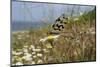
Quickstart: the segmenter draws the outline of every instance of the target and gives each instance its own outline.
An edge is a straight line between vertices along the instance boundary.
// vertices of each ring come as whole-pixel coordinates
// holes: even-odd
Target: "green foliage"
[[[84,19],[84,21],[92,21],[96,19],[96,8],[92,9],[94,10],[87,12],[89,13],[84,13],[81,17],[81,19]]]

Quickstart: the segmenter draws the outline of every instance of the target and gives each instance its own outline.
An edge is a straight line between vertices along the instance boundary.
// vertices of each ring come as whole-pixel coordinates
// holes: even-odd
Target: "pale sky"
[[[93,6],[89,6],[79,5],[71,5],[59,4],[41,3],[27,2],[23,2],[13,1],[12,4],[12,21],[14,22],[18,21],[27,22],[35,22],[40,21],[38,22],[46,20],[47,21],[53,21],[63,13],[67,13],[65,14],[70,15],[70,13],[73,7],[74,6],[74,7],[77,11],[77,7],[81,8],[80,9],[80,12],[83,12],[91,10],[95,7]]]

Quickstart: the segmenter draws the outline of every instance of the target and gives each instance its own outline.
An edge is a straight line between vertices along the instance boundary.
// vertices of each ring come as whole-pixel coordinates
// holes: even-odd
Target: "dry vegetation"
[[[95,19],[91,20],[92,21],[86,20],[87,21],[80,19],[78,21],[70,20],[70,22],[66,24],[66,27],[64,31],[67,32],[65,36],[61,36],[56,40],[51,41],[54,43],[51,44],[49,41],[44,42],[40,42],[39,40],[44,37],[48,36],[46,32],[50,29],[49,28],[45,28],[37,30],[26,31],[25,33],[25,31],[19,32],[13,32],[12,35],[12,61],[13,65],[21,65],[25,64],[23,65],[37,64],[54,63],[72,62],[81,61],[95,61],[96,59],[96,34],[95,29],[96,31]],[[51,46],[52,45],[53,45],[53,47]]]

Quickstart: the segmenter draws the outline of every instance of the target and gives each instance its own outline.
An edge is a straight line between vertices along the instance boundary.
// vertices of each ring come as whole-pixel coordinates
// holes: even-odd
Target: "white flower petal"
[[[36,54],[36,52],[32,52],[32,54]]]
[[[33,60],[31,64],[35,64],[35,62]]]
[[[36,58],[38,56],[34,55],[33,58]]]
[[[28,48],[28,46],[24,46],[24,48]]]
[[[25,48],[24,47],[23,52],[27,53],[28,51],[29,50]]]
[[[13,51],[12,54],[15,55],[19,55],[23,54],[23,52],[19,52]]]
[[[38,57],[42,57],[43,55],[40,53],[37,54]]]
[[[50,52],[46,49],[43,49],[44,52]]]
[[[42,60],[38,60],[37,63],[43,63],[43,61]]]
[[[39,52],[42,50],[40,49],[32,49],[32,51]]]
[[[17,62],[16,65],[23,65],[23,63],[21,62]]]
[[[31,45],[30,48],[34,49],[36,47],[33,45]]]

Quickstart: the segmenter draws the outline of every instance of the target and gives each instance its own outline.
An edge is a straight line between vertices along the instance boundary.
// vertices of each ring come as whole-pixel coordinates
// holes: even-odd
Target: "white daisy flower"
[[[43,49],[44,52],[50,52],[46,49]]]
[[[43,61],[42,60],[38,60],[37,63],[43,63]]]
[[[28,61],[32,61],[32,58],[30,57],[26,57],[25,60]]]
[[[28,57],[31,57],[32,55],[28,53],[27,54],[26,56]]]
[[[31,45],[30,48],[34,49],[36,47],[33,45]]]
[[[24,47],[23,52],[27,53],[28,51],[29,50],[25,48]]]
[[[52,48],[53,48],[49,42],[48,44],[47,42],[46,47],[51,49]]]
[[[45,42],[47,39],[48,38],[44,38],[39,40],[41,42]]]
[[[17,62],[16,65],[23,65],[23,63],[21,62]]]
[[[36,54],[36,52],[32,52],[32,54]]]
[[[34,55],[33,58],[36,58],[38,56]]]
[[[37,46],[37,49],[41,49],[41,47],[39,46]]]
[[[40,53],[37,53],[38,58],[39,57],[40,57],[44,56]]]
[[[32,55],[28,54],[27,55],[22,57],[22,59],[25,59],[27,61],[32,61]]]
[[[35,64],[35,62],[33,60],[31,64]]]
[[[15,55],[19,55],[23,54],[23,52],[19,52],[13,51],[12,54]]]
[[[26,59],[25,55],[24,57],[23,55],[22,59]]]
[[[42,50],[40,49],[32,49],[32,51],[39,52]]]
[[[28,46],[24,46],[24,48],[28,48]]]

